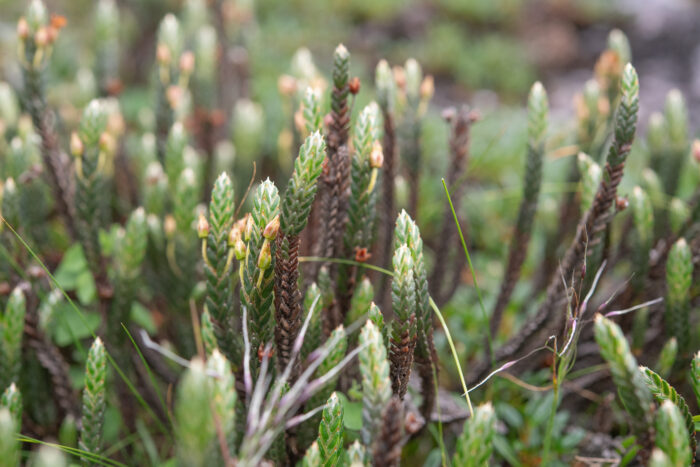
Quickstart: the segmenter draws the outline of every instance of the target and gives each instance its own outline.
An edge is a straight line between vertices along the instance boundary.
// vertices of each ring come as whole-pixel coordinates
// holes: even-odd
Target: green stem
[[[476,291],[479,303],[483,316],[484,322],[488,322],[488,316],[483,301],[480,288],[479,288],[476,275],[470,256],[461,228],[457,215],[454,209],[453,203],[446,183],[444,178],[441,179],[454,219],[455,223],[457,227],[460,239],[470,270]],[[491,357],[493,366],[495,362],[492,351],[493,346],[492,343],[492,339],[489,332],[487,333],[488,353]]]
[[[554,421],[559,402],[559,397],[560,381],[556,372],[556,361],[553,365],[553,396],[550,413],[547,422],[543,446],[542,465],[547,466],[549,462],[552,441],[552,437],[554,425]]]

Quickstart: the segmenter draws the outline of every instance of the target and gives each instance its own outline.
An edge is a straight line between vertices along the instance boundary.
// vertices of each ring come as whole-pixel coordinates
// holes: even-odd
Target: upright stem
[[[555,361],[553,364],[553,396],[550,413],[548,419],[545,432],[545,436],[543,446],[543,453],[541,461],[541,465],[546,466],[548,465],[551,449],[554,421],[559,402],[559,397],[560,381],[557,374],[556,355],[555,356]]]

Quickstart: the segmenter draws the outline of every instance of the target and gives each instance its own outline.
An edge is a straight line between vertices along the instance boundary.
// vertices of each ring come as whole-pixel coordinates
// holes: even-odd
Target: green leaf
[[[337,395],[343,407],[344,415],[344,424],[346,429],[357,431],[361,430],[362,426],[362,401],[355,402],[351,401],[341,392],[336,392]]]
[[[157,331],[156,326],[150,311],[138,302],[132,302],[131,306],[130,315],[130,321],[145,329],[149,334],[154,335]]]
[[[69,248],[64,254],[62,260],[54,274],[54,277],[61,287],[67,290],[71,290],[75,289],[75,285],[78,275],[87,269],[87,264],[81,244],[76,243]]]
[[[96,300],[96,287],[93,275],[90,271],[86,270],[77,276],[76,280],[75,289],[79,302],[83,305],[88,305],[92,303]]]
[[[57,306],[57,313],[56,326],[52,327],[52,334],[54,342],[61,347],[66,346],[74,342],[74,339],[82,339],[91,336],[97,329],[101,321],[100,316],[96,313],[83,311],[84,321],[81,316],[80,312],[76,311],[69,303],[62,303]]]

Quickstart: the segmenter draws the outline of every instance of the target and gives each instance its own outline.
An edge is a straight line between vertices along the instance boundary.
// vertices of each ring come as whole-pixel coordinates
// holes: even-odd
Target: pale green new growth
[[[303,103],[303,112],[305,128],[309,135],[323,131],[323,115],[321,111],[321,99],[317,92],[313,88],[308,88],[304,94]]]
[[[302,467],[322,467],[321,456],[318,444],[315,440],[309,448],[308,448],[304,457],[302,460]]]
[[[382,59],[377,65],[375,75],[375,80],[377,91],[377,98],[378,102],[382,108],[388,111],[392,111],[394,106],[395,96],[395,83],[391,69],[388,64],[387,61]]]
[[[621,63],[626,63],[631,61],[631,49],[628,38],[626,36],[620,29],[613,29],[608,36],[608,49],[615,51],[618,55]]]
[[[203,344],[207,355],[211,355],[214,350],[218,348],[218,345],[214,331],[214,328],[211,319],[210,314],[207,308],[205,308],[201,316],[201,334]]]
[[[632,65],[628,63],[624,69],[621,84],[621,98],[617,112],[614,133],[614,141],[609,150],[607,159],[607,163],[614,167],[625,162],[630,150],[630,146],[635,134],[639,104],[639,86],[638,77],[636,71]],[[609,175],[606,171],[603,178],[609,181]]]
[[[674,365],[678,351],[678,346],[676,338],[672,337],[664,345],[659,355],[659,357],[655,367],[659,375],[664,378],[667,378],[671,371]]]
[[[361,376],[363,401],[361,438],[364,445],[371,446],[378,430],[382,411],[392,396],[391,385],[386,350],[380,332],[377,327],[372,321],[368,320],[360,332],[359,345],[363,347],[359,354],[359,364]]]
[[[665,321],[667,335],[676,337],[681,357],[687,354],[690,349],[690,323],[689,318],[690,306],[689,302],[693,268],[691,250],[685,239],[681,238],[674,244],[669,253],[666,265],[666,281],[667,287],[665,301],[666,306]]]
[[[257,352],[260,345],[265,345],[272,340],[274,331],[273,301],[274,273],[274,239],[270,240],[263,237],[263,231],[273,218],[278,215],[280,200],[277,189],[274,183],[268,179],[259,186],[254,199],[254,204],[249,221],[250,229],[244,234],[246,242],[246,257],[243,261],[243,267],[241,273],[241,301],[248,309],[249,322],[251,337],[251,346]],[[259,264],[260,255],[266,251],[269,255],[269,267],[262,269]]]
[[[416,292],[416,285],[414,273],[414,263],[410,249],[407,245],[403,244],[394,251],[393,266],[394,272],[392,280],[392,305],[396,317],[393,323],[389,351],[389,357],[391,364],[391,376],[393,392],[401,398],[405,395],[408,385],[417,337],[416,313],[417,309]]]
[[[343,453],[344,436],[343,413],[343,408],[335,392],[329,398],[323,411],[322,419],[319,428],[317,443],[319,448],[322,466],[334,466],[338,464]]]
[[[24,294],[20,288],[15,288],[12,292],[7,303],[5,311],[0,326],[2,341],[0,344],[0,382],[3,387],[7,387],[14,382],[19,382],[19,378],[21,366],[21,360],[22,340],[26,310],[26,300]]]
[[[101,250],[98,237],[99,233],[101,216],[100,211],[104,205],[103,179],[105,171],[105,160],[106,156],[103,146],[102,137],[106,129],[107,119],[107,109],[103,102],[98,100],[92,100],[84,110],[78,132],[73,134],[71,138],[71,151],[75,158],[75,178],[76,182],[75,199],[75,209],[77,216],[77,231],[91,270],[96,277],[101,274]]]
[[[488,402],[476,408],[473,416],[465,422],[463,431],[457,441],[457,446],[453,461],[453,465],[467,467],[476,467],[487,466],[493,450],[493,437],[495,432],[496,416],[492,405]]]
[[[683,420],[687,431],[686,436],[690,441],[691,449],[694,453],[696,448],[695,429],[695,424],[691,413],[685,400],[676,390],[673,386],[672,386],[659,375],[648,368],[644,367],[639,367],[644,376],[645,381],[657,402],[661,403],[669,401],[676,405]]]
[[[0,406],[3,407],[8,408],[11,414],[18,425],[21,425],[23,408],[22,397],[17,385],[14,382],[6,388],[2,395],[0,402]]]
[[[68,465],[66,459],[66,457],[60,449],[52,446],[44,445],[38,449],[31,465],[33,467],[64,467]]]
[[[691,382],[696,398],[698,405],[700,405],[700,352],[697,352],[694,356],[691,365],[691,370],[690,374],[691,378]]]
[[[209,379],[205,372],[205,367],[202,361],[198,359],[194,359],[185,373],[176,392],[175,412],[177,441],[177,453],[178,465],[184,466],[204,466],[207,448],[215,434],[208,387]]]
[[[664,451],[656,447],[652,452],[649,463],[649,467],[674,467],[674,465]]]
[[[345,465],[348,467],[364,467],[368,464],[366,460],[366,451],[363,445],[357,440],[349,446],[345,454],[346,459]]]
[[[235,422],[237,393],[235,387],[235,380],[232,372],[230,363],[218,349],[214,349],[207,361],[206,368],[210,375],[209,396],[213,414],[216,419],[216,425],[220,428],[225,439],[230,455],[235,449],[236,424]],[[218,441],[213,441],[215,452],[220,455],[220,447]]]
[[[655,438],[656,446],[660,449],[668,456],[672,466],[677,467],[684,467],[692,464],[693,452],[690,448],[688,436],[680,411],[671,401],[665,401],[661,405],[656,416],[656,434]]]
[[[371,281],[366,277],[364,277],[356,288],[351,301],[349,311],[346,317],[346,325],[350,325],[363,317],[368,313],[374,297],[374,290]]]
[[[106,406],[105,398],[106,360],[106,351],[99,336],[91,346],[86,363],[85,378],[85,385],[83,393],[82,416],[82,425],[80,441],[80,449],[93,454],[101,454],[102,448],[102,433],[104,421],[104,413]],[[92,465],[87,457],[83,464]]]
[[[682,228],[683,228],[690,217],[690,210],[687,204],[682,199],[674,197],[671,200],[668,207],[669,211],[669,220],[671,232],[675,234],[679,234]]]
[[[2,459],[3,463],[9,467],[19,466],[19,444],[16,438],[18,430],[18,425],[11,413],[10,410],[4,407],[0,407],[0,459]]]
[[[619,326],[612,321],[598,314],[594,321],[595,338],[600,348],[601,354],[608,364],[621,401],[630,417],[630,423],[634,431],[638,436],[638,440],[646,435],[653,425],[653,399],[652,394],[644,380],[643,374],[639,369],[637,363],[630,350],[627,342]]]
[[[591,207],[602,177],[602,171],[599,165],[585,153],[579,153],[578,158],[578,167],[581,174],[581,207],[584,212],[590,209]]]
[[[231,307],[233,299],[230,278],[232,271],[228,239],[234,222],[234,191],[232,182],[226,173],[221,173],[217,179],[212,190],[211,199],[209,209],[208,232],[203,233],[206,237],[206,248],[204,252],[204,270],[206,281],[206,311],[219,348],[230,361],[239,353],[236,344],[234,330],[234,317],[231,313]],[[205,339],[205,343],[210,348],[212,343],[209,339]],[[203,324],[203,330],[207,328]]]
[[[315,198],[318,178],[321,174],[326,145],[320,131],[316,131],[307,138],[299,151],[299,155],[296,159],[294,165],[294,171],[284,195],[280,208],[280,229],[287,235],[299,235],[306,225],[311,206]]]

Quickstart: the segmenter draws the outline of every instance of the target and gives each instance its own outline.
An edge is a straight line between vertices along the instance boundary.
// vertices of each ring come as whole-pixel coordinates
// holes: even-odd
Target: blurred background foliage
[[[472,127],[466,198],[460,216],[468,221],[469,244],[487,309],[491,309],[498,290],[521,189],[526,143],[525,97],[534,80],[544,80],[553,106],[541,199],[529,254],[508,310],[528,309],[530,285],[545,250],[546,233],[557,227],[559,199],[577,187],[566,185],[566,175],[574,149],[573,95],[585,85],[611,28],[620,27],[629,34],[635,58],[639,52],[642,102],[641,126],[645,128],[650,110],[660,110],[671,80],[685,91],[693,88],[693,77],[649,71],[665,52],[648,45],[657,38],[640,17],[634,16],[625,0],[292,0],[243,0],[234,2],[237,28],[228,32],[234,43],[232,62],[241,67],[237,76],[232,142],[237,187],[246,187],[255,160],[258,164],[256,179],[285,180],[290,172],[291,157],[282,147],[281,136],[293,117],[278,89],[278,77],[294,72],[294,59],[300,59],[299,48],[308,48],[322,75],[328,78],[335,44],[344,43],[352,53],[351,74],[359,77],[363,86],[354,105],[355,113],[373,98],[374,65],[383,57],[393,66],[413,56],[435,80],[435,95],[421,131],[424,164],[417,221],[429,246],[435,246],[446,201],[440,181],[447,169],[448,126],[440,115],[444,107],[466,103],[480,111],[483,118]],[[131,155],[144,149],[140,136],[154,127],[153,62],[157,26],[166,12],[177,12],[188,27],[182,2],[177,0],[120,0],[120,105],[129,130],[126,145]],[[49,10],[66,16],[69,25],[62,32],[50,65],[49,105],[59,110],[59,128],[74,128],[85,105],[98,93],[93,71],[93,0],[46,0]],[[528,464],[528,455],[536,457],[552,395],[525,393],[509,381],[499,380],[488,389],[503,401],[495,406],[499,419],[526,437],[495,440],[500,457]],[[481,351],[488,318],[480,313],[470,275],[464,270],[464,285],[443,309],[465,367]],[[0,0],[0,74],[16,89],[20,87],[20,72],[15,55],[16,20],[25,8],[25,1]],[[82,305],[95,302],[95,287],[79,248],[67,251],[56,274],[60,285],[76,293]],[[67,318],[55,330],[55,340],[60,346],[85,336],[98,325],[97,315],[86,325],[67,311]],[[638,139],[620,192],[629,193],[635,184],[642,183],[641,168],[646,166],[647,150],[642,137]],[[684,172],[677,195],[684,198],[698,182],[698,163],[693,159],[691,169]],[[154,333],[159,317],[137,305],[132,311],[132,319]],[[580,430],[570,430],[553,449],[563,453],[572,450],[584,436]],[[516,330],[526,314],[506,313],[499,341]],[[457,390],[457,377],[452,365],[442,365],[441,386]],[[688,29],[680,26],[675,35],[664,36],[669,47],[668,61],[682,53],[672,47]],[[449,362],[443,333],[435,334],[442,362]],[[407,186],[398,180],[398,207],[407,205]],[[527,380],[532,384],[547,385],[547,369]],[[555,424],[563,429],[567,424],[567,412],[561,411]],[[686,93],[690,110],[696,97]],[[436,448],[428,457],[439,463]],[[115,429],[104,438],[117,437]],[[109,235],[102,239],[108,249]],[[428,247],[426,260],[433,261]]]

